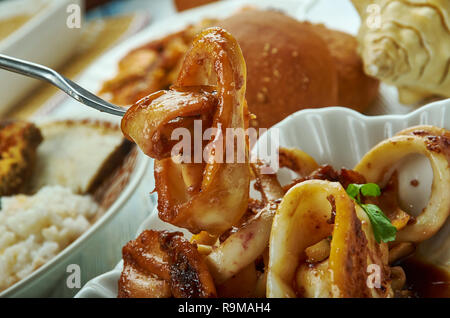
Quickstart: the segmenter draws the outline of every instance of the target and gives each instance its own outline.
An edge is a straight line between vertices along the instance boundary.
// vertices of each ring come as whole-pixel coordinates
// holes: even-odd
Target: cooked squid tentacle
[[[283,197],[284,192],[275,175],[272,174],[268,175],[261,174],[260,169],[263,164],[252,164],[251,167],[259,185],[259,189],[262,195],[265,207],[241,226],[236,232],[232,234],[223,242],[218,246],[213,248],[212,252],[207,256],[206,261],[208,265],[216,283],[220,284],[239,272],[258,258],[268,246],[273,217],[277,207],[277,201]]]
[[[245,99],[246,77],[246,66],[239,46],[234,38],[227,32],[219,28],[211,28],[205,30],[198,35],[187,53],[178,78],[171,91],[155,93],[144,101],[133,106],[125,117],[122,126],[124,133],[136,141],[146,153],[157,159],[155,163],[155,174],[159,216],[164,221],[185,228],[194,233],[204,230],[212,234],[221,234],[240,220],[247,208],[250,178],[248,148],[244,131],[246,127],[246,104]],[[170,148],[174,144],[166,141],[172,127],[180,127],[192,129],[192,117],[199,118],[211,128],[215,129],[209,150],[202,150],[202,162],[180,163],[168,158]],[[226,129],[235,129],[236,136],[228,136]]]
[[[190,244],[179,232],[171,233],[163,231],[156,231],[146,230],[135,240],[129,242],[123,249],[124,268],[119,281],[119,297],[134,298],[159,298],[176,297],[183,298],[212,297],[216,296],[215,286],[206,265],[194,245]]]
[[[370,182],[381,183],[389,169],[403,158],[413,153],[417,153],[425,155],[429,159],[433,172],[433,180],[430,199],[426,207],[416,219],[414,223],[408,224],[398,232],[396,240],[400,242],[408,242],[419,243],[433,236],[444,224],[450,213],[450,170],[449,166],[450,158],[450,132],[444,129],[438,128],[431,126],[417,126],[401,131],[393,137],[381,142],[366,154],[356,166],[354,170],[360,173]]]
[[[276,210],[276,204],[269,204],[248,221],[236,232],[231,235],[221,244],[217,247],[213,249],[211,253],[206,257],[206,261],[213,277],[216,283],[222,283],[256,260],[264,251],[268,245],[273,216]]]
[[[309,180],[296,185],[288,191],[279,205],[273,221],[272,229],[269,246],[269,263],[267,281],[267,297],[276,297],[317,296],[324,297],[383,297],[392,296],[392,290],[389,284],[389,268],[387,264],[387,247],[385,243],[376,243],[368,217],[362,209],[352,201],[339,183],[319,180]],[[329,257],[310,268],[306,262],[306,250],[332,235]],[[369,288],[367,282],[369,265],[378,265],[381,274],[379,288]]]
[[[217,99],[212,87],[208,86],[198,86],[187,89],[179,88],[174,88],[169,91],[158,91],[140,100],[129,109],[124,116],[121,125],[122,130],[125,136],[136,143],[147,156],[160,160],[171,157],[171,151],[178,140],[172,140],[172,132],[177,128],[182,127],[190,129],[193,133],[193,120],[200,119],[214,110],[217,106]]]
[[[265,205],[271,201],[275,201],[282,198],[284,196],[285,192],[279,182],[276,174],[265,174],[261,173],[261,169],[265,166],[260,160],[256,164],[251,164],[251,168],[254,176],[255,176],[256,182],[255,186],[257,190],[261,193],[262,201]]]
[[[316,161],[309,155],[300,149],[280,147],[279,151],[280,167],[285,167],[290,169],[297,173],[300,177],[305,177],[310,174],[319,167]]]
[[[398,242],[400,243],[395,243],[390,246],[389,251],[389,264],[393,264],[398,261],[403,259],[411,255],[415,252],[416,248],[414,244],[409,242]]]

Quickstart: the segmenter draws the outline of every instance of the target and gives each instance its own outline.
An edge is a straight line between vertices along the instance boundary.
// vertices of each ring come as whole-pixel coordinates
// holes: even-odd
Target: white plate
[[[450,99],[433,103],[407,115],[366,116],[347,108],[335,107],[300,111],[290,116],[275,126],[280,129],[280,145],[286,147],[294,147],[304,150],[322,164],[328,163],[337,168],[345,167],[352,168],[372,146],[407,127],[422,124],[427,124],[450,129]],[[420,210],[426,203],[429,191],[426,187],[430,182],[432,175],[428,162],[422,158],[404,163],[399,173],[400,187],[400,197],[409,204],[413,201],[413,210]],[[116,297],[118,280],[122,269],[122,261],[113,270],[97,277],[86,284],[76,296],[81,298],[94,297]],[[450,267],[450,247],[439,243],[444,240],[450,231],[450,224],[448,220],[445,226],[437,237],[424,243],[421,251],[433,252],[433,255],[440,256],[440,265]],[[180,229],[162,222],[154,211],[142,224],[138,231],[137,236],[145,229],[168,230],[180,230]],[[409,182],[412,178],[419,180],[420,187],[412,187]],[[442,263],[442,254],[447,254],[446,261]],[[265,144],[264,136],[259,140],[259,144]],[[121,249],[121,245],[115,248]]]

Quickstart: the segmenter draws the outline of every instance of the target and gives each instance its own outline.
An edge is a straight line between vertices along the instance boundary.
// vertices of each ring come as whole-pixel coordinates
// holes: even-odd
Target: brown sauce
[[[426,298],[450,298],[450,274],[445,272],[444,270],[415,258],[410,257],[401,262],[401,265],[406,275],[406,288],[412,293],[411,297]]]

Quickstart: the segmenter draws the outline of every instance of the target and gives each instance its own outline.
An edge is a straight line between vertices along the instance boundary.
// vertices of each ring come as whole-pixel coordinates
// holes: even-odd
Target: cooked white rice
[[[90,221],[97,211],[98,207],[91,197],[74,194],[70,189],[59,186],[45,186],[33,196],[20,195],[9,197],[3,197],[1,201],[2,207],[0,211],[0,292],[28,275],[52,258],[89,228]]]

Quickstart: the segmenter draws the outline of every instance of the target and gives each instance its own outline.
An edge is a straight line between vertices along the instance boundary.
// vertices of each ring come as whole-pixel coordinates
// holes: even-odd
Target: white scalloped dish
[[[308,153],[320,164],[330,164],[336,169],[345,168],[353,168],[370,148],[404,128],[422,124],[430,125],[450,129],[450,99],[433,103],[406,115],[365,116],[346,108],[336,107],[300,111],[290,116],[275,126],[280,129],[280,140],[281,146],[298,148]],[[407,159],[398,166],[399,179],[399,190],[400,200],[404,209],[413,214],[419,212],[427,203],[430,192],[430,185],[433,176],[430,165],[426,158],[421,156],[416,156]],[[450,223],[448,219],[443,228],[431,239],[420,244],[417,254],[450,273]],[[85,285],[76,297],[117,297],[117,284],[122,268],[122,261],[113,270],[95,278]],[[141,233],[143,229],[170,230],[179,229],[160,221],[155,210],[141,226],[137,234]],[[419,180],[419,186],[414,186],[409,182],[414,179]],[[279,175],[281,182],[287,176]],[[258,142],[265,143],[264,136]]]

